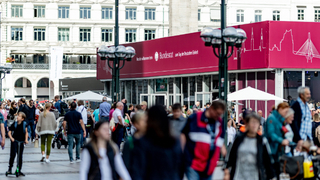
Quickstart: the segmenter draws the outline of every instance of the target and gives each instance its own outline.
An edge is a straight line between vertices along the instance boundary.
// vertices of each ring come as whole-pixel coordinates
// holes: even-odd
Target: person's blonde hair
[[[51,108],[52,104],[50,103],[46,103],[44,112],[45,113],[43,114],[45,118],[47,114],[47,112],[46,110],[49,108]]]

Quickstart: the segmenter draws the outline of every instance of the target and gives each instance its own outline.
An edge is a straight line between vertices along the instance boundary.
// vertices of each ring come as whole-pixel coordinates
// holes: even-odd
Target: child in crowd
[[[234,142],[232,147],[228,158],[225,171],[225,179],[230,179],[235,180],[242,179],[275,179],[275,174],[271,165],[271,157],[268,151],[268,143],[266,139],[258,134],[258,130],[260,125],[260,119],[262,118],[254,113],[250,113],[245,117],[246,125],[246,132],[237,136]],[[229,167],[232,170],[229,173]]]
[[[26,117],[25,113],[21,112],[19,112],[17,118],[17,122],[16,122],[10,126],[8,135],[11,141],[10,155],[9,164],[9,168],[6,174],[12,174],[12,169],[14,161],[16,154],[18,154],[17,160],[18,164],[17,165],[16,176],[26,176],[21,171],[22,167],[23,157],[24,143],[28,145],[28,133],[25,121]]]

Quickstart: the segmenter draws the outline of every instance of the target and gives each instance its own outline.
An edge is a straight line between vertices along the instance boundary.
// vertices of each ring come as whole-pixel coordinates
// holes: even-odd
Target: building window
[[[255,10],[255,22],[261,22],[262,20],[262,11],[260,10]]]
[[[298,9],[298,20],[304,20],[304,9]]]
[[[34,6],[34,17],[40,18],[44,18],[45,16],[45,6]]]
[[[69,41],[69,28],[58,28],[58,41]]]
[[[126,42],[136,42],[136,29],[126,29]]]
[[[33,63],[36,64],[42,64],[46,63],[45,60],[45,55],[41,55],[37,54],[39,55],[33,55]]]
[[[23,39],[23,28],[19,27],[12,27],[11,30],[11,40],[14,41],[22,41]]]
[[[244,10],[237,10],[237,22],[244,22]]]
[[[91,7],[80,7],[80,19],[90,19],[91,17]]]
[[[126,8],[126,20],[136,20],[136,8]]]
[[[61,6],[59,6],[58,11],[58,18],[63,18],[61,19],[69,18],[69,7]]]
[[[23,6],[21,5],[12,5],[11,8],[12,17],[22,17],[23,15]]]
[[[220,22],[221,21],[220,18],[220,10],[218,9],[211,9],[210,12],[210,20],[213,22]]]
[[[315,22],[320,22],[320,9],[315,9]]]
[[[80,41],[81,41],[85,42],[90,41],[91,29],[86,28],[82,28],[81,30],[80,28]]]
[[[49,86],[49,79],[47,78],[43,78],[39,80],[37,84],[37,87],[40,88],[48,88]]]
[[[155,20],[155,9],[147,9],[146,7],[145,12],[145,20]]]
[[[155,30],[145,30],[145,40],[150,40],[155,39]]]
[[[102,29],[102,42],[111,42],[112,40],[112,31],[114,30],[110,29]]]
[[[280,21],[280,11],[276,10],[274,11],[273,12],[273,21]]]
[[[201,19],[201,9],[198,9],[198,21],[202,20]]]
[[[112,19],[112,14],[113,8],[102,8],[102,19]]]
[[[45,41],[45,29],[43,28],[34,28],[34,40],[37,41]]]

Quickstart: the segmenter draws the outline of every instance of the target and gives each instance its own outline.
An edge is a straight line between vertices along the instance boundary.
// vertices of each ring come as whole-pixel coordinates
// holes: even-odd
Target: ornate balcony
[[[62,70],[96,70],[96,64],[63,64],[62,68],[64,69]],[[44,69],[49,70],[49,64],[29,64],[19,63],[16,63],[12,64],[13,69]]]

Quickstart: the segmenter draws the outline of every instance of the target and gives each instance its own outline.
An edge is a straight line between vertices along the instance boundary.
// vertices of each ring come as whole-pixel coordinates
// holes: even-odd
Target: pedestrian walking
[[[6,108],[5,109],[6,104],[4,103],[2,103],[0,113],[2,114],[4,126],[5,136],[1,136],[3,137],[4,137],[4,138],[8,136],[8,120],[7,122],[8,114]]]
[[[103,97],[102,102],[99,107],[100,119],[102,121],[108,121],[108,122],[112,119],[108,117],[110,116],[109,115],[111,107],[111,106],[107,101],[107,97]]]
[[[86,131],[86,135],[87,139],[90,134],[91,136],[91,132],[92,133],[95,122],[94,123],[94,118],[92,118],[92,113],[94,112],[91,112],[91,109],[88,109],[87,114],[87,120]]]
[[[99,122],[99,106],[94,110],[93,115],[95,122],[95,123]]]
[[[34,124],[36,115],[35,114],[36,109],[34,105],[34,101],[33,100],[29,100],[29,115],[27,123],[29,138],[33,142],[34,142],[35,134]]]
[[[81,155],[82,159],[80,167],[80,180],[89,180],[93,179],[106,180],[118,180],[118,174],[122,180],[132,180],[126,168],[125,167],[118,148],[115,143],[110,140],[109,125],[107,121],[99,121],[96,125],[93,132],[91,136],[91,140],[84,148]]]
[[[211,180],[213,172],[217,164],[220,154],[220,148],[223,155],[226,156],[226,149],[223,144],[224,140],[225,130],[221,117],[224,113],[226,109],[225,101],[219,100],[217,101],[213,101],[209,109],[208,109],[203,112],[199,111],[193,114],[189,117],[185,126],[182,131],[182,140],[184,149],[186,170],[186,175],[189,180]]]
[[[54,106],[57,110],[58,108],[59,113],[61,113],[61,108],[60,104],[61,102],[59,94],[58,96],[57,94],[54,98],[55,104],[54,102]]]
[[[23,112],[19,112],[17,117],[17,121],[12,125],[10,126],[8,135],[11,141],[10,153],[9,166],[8,170],[5,175],[12,174],[12,169],[14,161],[16,154],[18,155],[17,160],[17,165],[16,176],[25,176],[25,174],[21,172],[22,168],[23,157],[24,145],[22,144],[28,144],[28,134],[26,121],[25,123],[26,116]]]
[[[128,141],[126,141],[123,147],[122,156],[126,167],[130,174],[132,174],[133,165],[132,163],[133,151],[137,140],[144,136],[146,131],[147,125],[147,117],[145,113],[146,112],[137,112],[133,117],[131,121],[132,121],[132,126],[130,127],[134,127],[135,130],[133,132],[132,128],[131,134],[133,134],[134,135],[130,137],[129,136]]]
[[[320,118],[318,113],[317,112],[314,116],[314,118],[312,124],[312,132],[314,145],[317,145],[315,146],[320,147]]]
[[[263,127],[266,121],[264,117],[263,118],[263,114],[262,110],[258,110],[257,114],[258,112],[258,114],[261,118],[261,126]]]
[[[224,180],[250,180],[248,179],[257,180],[269,180],[275,178],[275,174],[272,168],[271,163],[271,158],[270,154],[267,140],[263,137],[258,134],[258,130],[261,122],[260,117],[254,113],[246,115],[246,121],[247,131],[244,133],[239,135],[235,140],[228,157],[225,170],[224,169],[225,176]],[[231,172],[229,174],[229,168],[231,168]]]
[[[70,163],[73,163],[74,162],[73,155],[73,142],[75,139],[76,143],[76,162],[79,162],[80,160],[80,151],[81,129],[83,132],[83,136],[86,136],[86,132],[84,123],[83,122],[81,114],[77,111],[76,110],[77,105],[76,104],[75,102],[72,102],[70,106],[72,108],[71,109],[65,116],[63,124],[64,132],[65,135],[67,135],[68,143],[68,151],[69,155]],[[65,128],[68,126],[68,129]]]
[[[292,124],[291,123],[291,127],[294,133],[294,137],[293,141],[297,144],[297,148],[301,150],[302,140],[306,140],[309,138],[310,140],[314,139],[312,137],[312,126],[311,113],[307,102],[309,101],[311,97],[311,93],[309,87],[299,87],[298,90],[299,97],[297,99],[293,104],[291,107],[294,111],[295,112],[294,116],[294,120]]]
[[[233,144],[234,140],[236,136],[236,132],[237,134],[236,130],[233,125],[235,124],[233,120],[234,119],[229,119],[227,125],[227,131],[226,131],[228,136],[227,145],[228,146],[232,144]]]
[[[137,112],[142,111],[141,105],[135,105],[134,110],[135,111],[131,112],[130,117],[131,120],[132,118]]]
[[[172,105],[172,110],[173,114],[169,116],[170,125],[171,131],[175,137],[180,137],[182,129],[183,129],[186,123],[186,119],[183,115],[181,104],[177,103]]]
[[[153,106],[148,110],[148,114],[147,127],[146,134],[135,143],[132,156],[132,179],[149,180],[162,180],[166,179],[175,180],[179,180],[183,179],[183,175],[182,152],[181,145],[178,139],[174,138],[170,131],[170,124],[166,112],[162,106]]]
[[[294,112],[292,108],[290,108],[287,113],[285,117],[284,127],[282,128],[283,130],[285,140],[286,138],[289,142],[289,145],[285,146],[285,153],[286,155],[291,157],[293,155],[292,152],[293,152],[290,146],[290,144],[293,144],[293,139],[294,135],[293,131],[291,127],[291,125],[294,119]]]
[[[5,138],[6,138],[5,134],[6,130],[5,132],[4,118],[2,114],[0,114],[0,138],[1,144],[0,144],[3,150],[5,146]]]
[[[142,101],[140,105],[141,107],[142,112],[143,111],[147,111],[148,105],[146,101]]]
[[[25,122],[28,123],[27,121],[30,113],[29,108],[26,104],[26,100],[23,98],[21,98],[18,103],[19,110],[17,111],[19,112],[23,112],[26,116]]]
[[[51,103],[47,103],[45,106],[45,108],[44,112],[40,114],[36,129],[41,139],[41,149],[42,157],[40,161],[43,162],[50,163],[50,159],[49,158],[51,150],[51,144],[53,136],[58,129],[57,128],[57,124],[55,119],[55,115],[51,112],[50,113]],[[45,154],[45,148],[46,150],[46,157]]]
[[[124,107],[122,111],[123,117],[125,117],[128,112],[127,100],[125,98],[120,101],[123,103]]]
[[[118,102],[116,105],[116,108],[114,112],[113,113],[113,117],[115,125],[115,130],[112,134],[112,140],[118,145],[119,149],[123,138],[124,132],[124,128],[129,125],[126,123],[125,122],[121,112],[124,107],[123,103],[122,102]]]
[[[131,117],[131,114],[134,110],[134,108],[133,104],[131,104],[127,107],[129,107],[127,112],[127,116],[130,117]]]
[[[78,103],[78,107],[77,111],[81,114],[83,122],[85,127],[87,126],[87,121],[88,119],[87,114],[87,110],[84,105],[84,101],[83,100],[79,100]],[[84,132],[84,131],[81,130],[81,137],[80,144],[82,148],[86,142],[86,136],[83,136]]]
[[[273,167],[275,171],[277,176],[279,176],[280,172],[280,170],[279,157],[284,154],[284,151],[279,147],[284,146],[288,146],[289,144],[289,140],[285,139],[283,135],[283,131],[282,128],[284,124],[285,118],[288,113],[289,109],[290,108],[288,103],[284,102],[285,103],[280,103],[277,107],[268,118],[266,123],[264,135],[267,138],[270,145],[271,153],[274,160],[274,162]]]
[[[113,117],[113,112],[115,111],[116,107],[117,102],[116,104],[116,102],[112,104],[109,114],[109,118],[111,118],[109,120],[111,121]]]

